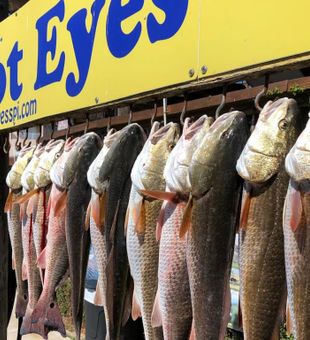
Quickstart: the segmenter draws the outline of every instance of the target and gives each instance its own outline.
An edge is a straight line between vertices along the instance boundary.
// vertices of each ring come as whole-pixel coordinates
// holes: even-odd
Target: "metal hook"
[[[65,140],[67,141],[68,138],[70,133],[71,122],[70,119],[67,119],[67,123],[68,127],[67,128]]]
[[[39,134],[36,140],[36,145],[38,145],[42,136],[42,125],[39,125]]]
[[[167,98],[163,98],[163,110],[164,126],[168,125],[167,124]]]
[[[181,115],[180,116],[180,122],[183,127],[184,125],[184,118],[187,111],[187,97],[185,94],[184,99],[184,104]]]
[[[52,132],[51,130],[50,140],[54,139],[53,138],[53,136],[55,128],[55,124],[53,121],[51,124]]]
[[[157,117],[157,109],[158,111],[157,101],[155,101],[154,106],[154,112],[151,118],[151,127],[152,127],[156,117]]]
[[[10,149],[9,136],[8,134],[5,139],[5,142],[3,146],[3,152],[6,154],[8,154]]]
[[[261,112],[263,108],[261,107],[259,103],[262,97],[266,94],[268,89],[269,79],[270,75],[268,74],[266,74],[265,77],[265,81],[263,89],[257,95],[255,99],[255,108],[260,112]]]
[[[87,116],[85,125],[84,134],[86,134],[88,130],[89,126],[89,115],[87,112]]]
[[[21,149],[21,142],[19,142],[19,130],[17,130],[17,135],[15,145],[15,149],[16,151],[20,151]]]
[[[24,140],[22,144],[24,146],[26,146],[26,141],[28,140],[28,136],[29,130],[27,127],[26,131],[26,135]]]
[[[129,126],[132,122],[133,112],[132,113],[132,108],[130,105],[130,108],[128,120],[128,124]]]
[[[220,104],[216,110],[215,115],[215,119],[219,119],[217,118],[220,116],[221,112],[225,105],[226,101],[227,86],[225,85],[223,88],[223,92],[221,96],[222,96],[221,102]]]

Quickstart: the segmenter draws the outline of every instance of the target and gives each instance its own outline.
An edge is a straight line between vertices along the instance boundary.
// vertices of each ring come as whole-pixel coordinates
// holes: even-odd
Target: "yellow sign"
[[[285,5],[279,0],[262,0],[258,2],[223,0],[219,2],[207,0],[32,0],[22,8],[0,24],[0,129],[10,128],[46,117],[110,102],[150,91],[227,73],[238,69],[308,52],[310,46],[303,32],[307,31],[307,15],[310,5],[307,1],[296,0],[293,4]]]

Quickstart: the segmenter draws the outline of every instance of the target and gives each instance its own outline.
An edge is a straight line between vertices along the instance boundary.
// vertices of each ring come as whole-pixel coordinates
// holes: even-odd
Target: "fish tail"
[[[33,333],[40,335],[43,339],[47,339],[48,329],[44,326],[43,322],[33,323],[32,322],[32,313],[33,311],[28,305],[25,316],[23,320],[20,332],[21,336]]]
[[[16,318],[24,317],[24,316],[26,312],[28,301],[28,296],[23,296],[19,294],[18,294],[16,298],[16,305],[15,310]]]
[[[58,305],[55,299],[48,305],[46,313],[45,326],[47,326],[50,330],[57,331],[64,337],[66,337],[66,333],[65,326],[62,319]]]

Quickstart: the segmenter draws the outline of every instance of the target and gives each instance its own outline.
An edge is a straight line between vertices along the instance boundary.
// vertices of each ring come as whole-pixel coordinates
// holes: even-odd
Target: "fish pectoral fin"
[[[196,340],[195,330],[194,325],[194,319],[192,322],[191,332],[190,335],[189,340]]]
[[[37,201],[37,197],[38,199],[37,195],[32,195],[27,205],[26,212],[27,216],[30,217],[36,209]]]
[[[4,212],[8,213],[8,212],[12,210],[13,202],[13,195],[12,191],[10,191],[6,200],[5,206],[4,208]]]
[[[15,257],[13,253],[12,256],[12,269],[15,270],[16,270],[16,266]]]
[[[68,192],[64,191],[57,195],[57,198],[54,203],[54,216],[59,216],[61,212],[65,209],[67,202],[67,193]]]
[[[187,233],[191,226],[192,213],[193,205],[193,199],[191,194],[190,196],[186,206],[184,213],[180,230],[179,236],[181,239],[185,237],[186,233]]]
[[[103,231],[104,226],[105,222],[105,218],[106,200],[105,193],[101,195],[95,194],[94,195],[91,200],[91,215],[96,225],[99,230]]]
[[[22,264],[22,280],[25,281],[28,279],[27,266],[25,260],[25,258]]]
[[[154,328],[162,326],[162,318],[160,309],[159,296],[159,291],[157,290],[156,296],[154,302],[152,314],[151,323],[152,327]]]
[[[129,219],[130,209],[128,205],[126,212],[124,226],[124,234],[126,238],[127,234]]]
[[[34,189],[25,194],[18,197],[15,201],[15,203],[21,204],[24,203],[28,202],[34,195],[38,194],[39,190],[37,187],[36,189]]]
[[[139,192],[140,194],[148,199],[161,200],[166,201],[175,202],[176,199],[178,195],[176,194],[178,193],[159,191],[139,190]]]
[[[37,266],[41,269],[46,269],[46,249],[45,247],[39,256],[37,260]]]
[[[128,286],[126,292],[124,303],[122,323],[123,328],[127,323],[130,317],[132,310],[132,303],[134,291],[134,286],[133,279],[129,276],[128,280],[129,278]]]
[[[95,295],[94,300],[94,304],[97,306],[101,306],[105,305],[103,303],[103,298],[99,283],[99,279],[97,282],[97,283]]]
[[[303,211],[302,200],[301,192],[292,185],[290,183],[290,188],[291,188],[289,196],[286,199],[285,204],[285,208],[289,203],[290,205],[291,216],[290,219],[290,226],[293,232],[296,232],[300,224],[301,224]]]
[[[164,222],[165,216],[165,210],[166,202],[164,202],[161,208],[159,216],[157,221],[156,228],[156,238],[157,242],[159,242],[161,238],[162,230],[163,226],[165,221]]]
[[[145,230],[145,220],[146,218],[145,213],[146,215],[145,208],[145,201],[143,197],[141,196],[139,200],[139,201],[131,203],[130,208],[130,212],[132,216],[135,227],[135,231],[139,234],[144,234]]]
[[[241,208],[240,219],[239,226],[239,230],[245,230],[247,225],[248,218],[251,202],[251,196],[250,192],[245,189],[244,188],[243,192]]]
[[[289,304],[287,300],[286,309],[286,331],[288,336],[292,335],[292,322],[290,313]]]
[[[131,315],[133,320],[135,321],[139,318],[142,317],[142,314],[140,305],[136,296],[135,290],[134,290],[132,298],[132,306]]]
[[[84,226],[84,230],[87,231],[89,230],[90,224],[91,208],[91,201],[90,201],[87,208],[85,220]]]

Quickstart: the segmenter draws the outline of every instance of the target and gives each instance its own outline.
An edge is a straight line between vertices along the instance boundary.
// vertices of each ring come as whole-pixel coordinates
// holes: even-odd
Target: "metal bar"
[[[269,93],[283,94],[298,89],[302,91],[310,90],[310,77],[305,77],[296,79],[288,80],[272,83],[268,86]],[[187,101],[187,114],[196,114],[204,110],[217,107],[222,102],[222,94],[205,97]],[[263,89],[263,86],[259,86],[255,87],[235,91],[227,92],[225,105],[231,105],[254,100],[257,94]],[[109,118],[105,118],[93,121],[89,121],[89,130],[98,130],[107,127],[110,121],[112,127],[117,127],[128,124],[128,115],[123,116],[117,116]],[[151,119],[154,112],[154,108],[133,112],[132,122],[143,122]],[[168,105],[167,108],[167,113],[168,119],[172,118],[181,113],[184,105],[183,100],[182,102]],[[83,123],[70,127],[70,135],[78,134],[83,132],[85,128],[85,124]],[[55,131],[53,135],[54,138],[58,138],[66,136],[67,130],[62,130],[60,131]],[[160,106],[157,110],[157,118],[163,117],[164,106]],[[43,137],[47,139],[48,135]],[[253,109],[254,107],[254,101],[253,102]]]

